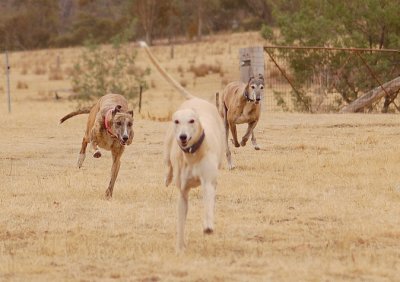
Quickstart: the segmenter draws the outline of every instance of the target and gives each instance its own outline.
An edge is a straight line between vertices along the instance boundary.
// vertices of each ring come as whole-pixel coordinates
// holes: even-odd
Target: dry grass
[[[1,136],[0,175],[1,208],[0,227],[0,281],[85,281],[118,279],[124,281],[324,281],[350,280],[365,281],[395,281],[400,269],[400,177],[400,155],[398,115],[307,115],[264,112],[256,130],[261,151],[254,151],[249,144],[246,148],[233,148],[233,157],[237,170],[221,170],[217,189],[216,232],[211,236],[203,236],[201,225],[202,206],[200,189],[192,190],[186,231],[188,246],[185,255],[177,256],[174,251],[177,188],[163,188],[162,144],[167,123],[158,121],[170,116],[182,99],[153,71],[150,79],[157,81],[157,88],[145,91],[142,115],[135,114],[135,136],[133,144],[126,150],[112,201],[102,198],[107,186],[111,164],[110,154],[105,152],[99,161],[88,156],[81,170],[75,167],[87,116],[79,116],[58,127],[58,119],[76,106],[65,100],[43,100],[33,94],[69,85],[66,81],[49,81],[47,76],[24,75],[24,80],[29,80],[30,92],[13,88],[13,114],[1,111]],[[210,76],[198,78],[196,87],[188,86],[194,94],[213,101],[213,95],[221,85]],[[191,57],[191,46],[175,46],[175,56],[180,59],[184,51]],[[186,57],[175,63],[187,69]],[[233,36],[230,48],[234,49],[240,41]],[[8,108],[3,98],[0,102],[0,109]],[[148,65],[141,53],[139,64]],[[64,50],[65,57],[74,50]],[[161,55],[164,47],[156,47]],[[170,71],[177,70],[171,62]],[[39,59],[47,54],[41,51]],[[238,129],[243,134],[244,126]]]

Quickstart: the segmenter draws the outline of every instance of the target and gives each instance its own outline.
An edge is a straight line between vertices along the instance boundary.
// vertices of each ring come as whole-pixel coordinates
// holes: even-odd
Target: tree
[[[28,49],[43,48],[49,45],[51,38],[57,35],[57,31],[59,24],[58,14],[59,8],[56,1],[48,0],[20,0],[18,1],[10,2],[7,13],[4,13],[0,21],[0,36],[5,39],[0,41],[3,48],[12,49]]]
[[[340,0],[335,1],[323,0],[283,0],[277,3],[274,13],[282,36],[273,38],[275,43],[281,45],[370,48],[379,49],[396,49],[400,44],[400,22],[398,18],[400,11],[399,1],[387,0],[356,0],[352,1]],[[368,91],[379,85],[378,81],[383,83],[395,77],[400,71],[399,56],[395,54],[384,55],[377,53],[359,56],[349,56],[344,52],[329,53],[325,52],[303,53],[293,52],[287,54],[295,83],[300,87],[304,87],[306,82],[323,70],[331,75],[330,83],[326,85],[327,91],[337,91],[341,95],[344,102],[349,103],[355,100],[359,95]],[[372,79],[365,63],[373,67],[377,77]],[[269,29],[264,26],[263,33],[266,37],[271,34]],[[386,97],[389,103],[393,97]]]

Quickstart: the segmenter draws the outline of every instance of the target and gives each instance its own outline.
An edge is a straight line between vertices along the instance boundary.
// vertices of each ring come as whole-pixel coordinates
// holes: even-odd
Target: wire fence
[[[284,111],[295,112],[299,111],[316,113],[337,112],[372,89],[381,88],[384,93],[383,98],[364,108],[365,111],[380,112],[391,112],[400,111],[399,88],[391,92],[384,88],[385,83],[400,76],[400,50],[318,48],[312,47],[264,46],[265,78],[265,94],[262,105],[263,112],[280,112]],[[153,47],[156,56],[171,74],[186,88],[195,95],[214,101],[215,93],[221,91],[227,83],[240,79],[239,49],[228,44],[224,45],[214,43],[200,47],[196,45],[175,47],[175,58],[162,47]],[[13,66],[13,76],[11,80],[11,91],[18,92],[13,101],[31,97],[32,87],[25,89],[18,86],[19,82],[25,82],[30,85],[38,85],[38,97],[42,98],[47,92],[49,97],[61,98],[73,96],[72,90],[68,86],[68,74],[72,67],[69,59],[70,51],[58,50],[45,51],[16,54],[9,64]],[[148,89],[143,94],[143,111],[153,113],[156,101],[167,112],[174,109],[176,93],[154,70],[148,80]],[[56,80],[51,77],[53,66],[48,62],[56,62],[64,72],[63,76]],[[138,57],[135,68],[146,69],[149,65],[147,58],[143,55]],[[9,74],[10,69],[6,62],[0,73]],[[8,88],[5,84],[0,87],[0,91],[5,94]],[[159,93],[166,93],[164,100]],[[76,49],[73,54],[78,54],[80,50]],[[39,72],[43,68],[44,73]]]
[[[400,89],[388,93],[382,84],[400,76],[400,50],[389,50],[345,48],[299,47],[277,46],[265,46],[266,58],[266,99],[267,105],[271,103],[268,110],[275,111],[297,111],[317,113],[322,112],[337,112],[342,108],[373,89],[378,88],[385,92],[382,99],[369,106],[365,110],[371,112],[391,112],[400,110],[398,94]]]

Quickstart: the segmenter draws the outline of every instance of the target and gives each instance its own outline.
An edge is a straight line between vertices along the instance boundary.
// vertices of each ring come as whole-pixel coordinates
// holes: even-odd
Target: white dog
[[[164,157],[167,170],[165,181],[167,187],[173,180],[180,191],[180,196],[178,201],[177,248],[179,252],[185,248],[184,237],[184,229],[188,208],[188,195],[190,188],[202,186],[204,209],[204,215],[203,230],[205,234],[211,234],[214,229],[214,216],[215,194],[218,170],[221,166],[225,151],[224,132],[224,128],[223,123],[215,106],[204,100],[197,98],[191,98],[183,103],[178,111],[173,114],[171,125],[166,135]]]

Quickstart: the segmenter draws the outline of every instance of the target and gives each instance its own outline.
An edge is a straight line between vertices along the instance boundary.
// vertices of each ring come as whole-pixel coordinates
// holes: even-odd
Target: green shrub
[[[136,51],[126,48],[122,48],[120,44],[115,44],[110,48],[101,48],[97,45],[87,44],[85,49],[80,56],[75,64],[71,76],[73,91],[78,95],[74,95],[79,99],[91,99],[99,97],[109,93],[115,93],[120,94],[128,98],[133,98],[138,94],[140,85],[147,87],[144,79],[150,72],[149,68],[143,72],[133,72],[132,70],[135,66]]]

